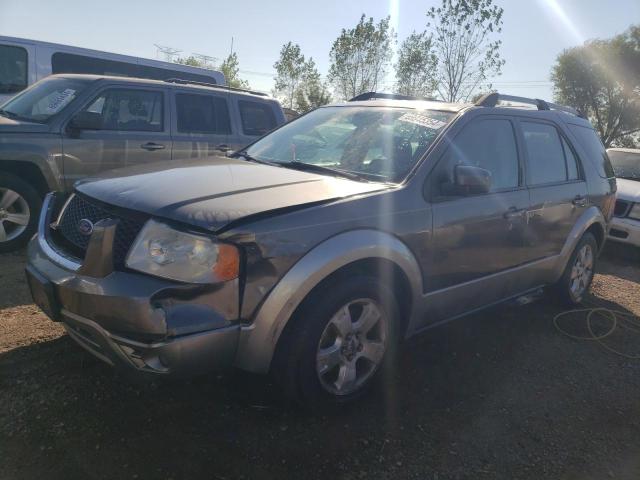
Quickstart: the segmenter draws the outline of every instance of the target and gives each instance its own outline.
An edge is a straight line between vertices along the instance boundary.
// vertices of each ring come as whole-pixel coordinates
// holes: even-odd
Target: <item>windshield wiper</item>
[[[29,117],[22,116],[10,111],[2,109],[0,109],[0,115],[4,116],[11,119],[30,122],[35,123],[43,123],[45,122]]]
[[[13,112],[8,111],[3,109],[0,109],[0,115],[4,116],[8,118],[12,118],[17,119],[19,116]]]
[[[248,154],[245,150],[234,153],[231,158],[243,157],[245,160],[256,163],[268,165],[282,167],[282,164],[278,162],[273,162],[261,159],[258,159]]]
[[[361,175],[354,173],[315,164],[311,164],[299,161],[292,161],[288,162],[285,162],[280,165],[302,171],[312,171],[346,178],[359,181],[368,181],[370,180]]]

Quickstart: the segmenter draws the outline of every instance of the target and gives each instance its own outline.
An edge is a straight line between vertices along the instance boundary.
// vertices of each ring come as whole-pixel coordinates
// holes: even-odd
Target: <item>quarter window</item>
[[[608,157],[604,146],[595,131],[591,128],[571,124],[568,128],[577,136],[580,143],[584,148],[587,156],[597,170],[598,174],[604,178],[611,178],[615,176],[615,173]]]
[[[226,100],[222,98],[209,95],[187,94],[176,94],[177,118],[177,129],[179,133],[216,134],[231,134],[229,113]]]
[[[510,121],[502,119],[482,120],[474,122],[467,126],[454,140],[439,163],[435,173],[436,191],[445,196],[458,195],[458,191],[454,186],[454,175],[455,167],[459,165],[466,165],[475,166],[488,170],[491,174],[491,191],[497,191],[517,188],[519,184],[519,167],[517,150],[513,127]]]
[[[117,89],[112,89],[103,92],[86,107],[85,111],[99,117],[100,130],[131,131],[152,131],[157,132],[163,130],[163,93],[158,91],[152,91]]]
[[[548,124],[527,122],[521,122],[525,146],[528,156],[528,176],[529,184],[534,185],[562,182],[567,181],[567,170],[561,138],[556,128]]]
[[[0,94],[5,93],[14,93],[25,89],[28,83],[28,70],[27,66],[28,56],[27,52],[24,48],[6,45],[0,45]]]
[[[249,101],[238,101],[240,111],[243,133],[250,136],[260,136],[267,133],[276,127],[276,120],[272,108],[267,104]]]

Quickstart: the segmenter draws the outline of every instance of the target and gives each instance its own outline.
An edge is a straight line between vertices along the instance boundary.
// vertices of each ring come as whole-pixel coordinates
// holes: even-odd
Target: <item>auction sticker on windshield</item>
[[[48,105],[46,109],[46,113],[54,114],[61,110],[65,106],[74,98],[76,91],[75,89],[67,88],[61,92],[57,92],[57,93],[51,100]]]
[[[422,126],[430,129],[437,130],[445,126],[447,123],[434,118],[416,113],[406,113],[397,120]]]

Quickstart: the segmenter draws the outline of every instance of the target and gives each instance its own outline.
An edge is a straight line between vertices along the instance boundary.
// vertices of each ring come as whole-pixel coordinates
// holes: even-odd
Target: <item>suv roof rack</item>
[[[374,99],[385,99],[408,100],[435,101],[439,101],[434,98],[410,96],[406,95],[389,93],[371,92],[365,92],[354,97],[349,100],[349,102],[360,101],[364,101]]]
[[[555,104],[544,100],[524,97],[501,94],[497,92],[493,92],[484,95],[474,103],[476,106],[489,107],[496,107],[499,102],[508,101],[533,105],[539,110],[552,110],[561,111],[582,118],[586,118],[581,111],[572,107]]]
[[[211,83],[203,82],[188,80],[177,78],[170,78],[164,80],[165,82],[179,84],[189,84],[208,87],[226,90],[247,93],[266,97],[270,96],[267,93],[255,91],[254,90],[232,87],[226,85],[222,85]]]

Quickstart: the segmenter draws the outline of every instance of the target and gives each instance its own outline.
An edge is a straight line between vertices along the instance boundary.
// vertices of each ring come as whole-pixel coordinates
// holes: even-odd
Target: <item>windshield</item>
[[[629,152],[610,150],[607,152],[614,170],[616,177],[636,180],[640,180],[640,151],[636,153],[634,152]]]
[[[37,83],[0,107],[0,114],[10,118],[43,123],[66,107],[88,84],[89,80],[58,78],[50,78]]]
[[[278,163],[284,165],[305,164],[355,174],[361,177],[387,182],[398,182],[403,179],[432,143],[440,131],[453,117],[454,113],[429,110],[420,110],[405,108],[348,106],[320,108],[292,122],[260,140],[247,149],[247,155],[259,161]]]

